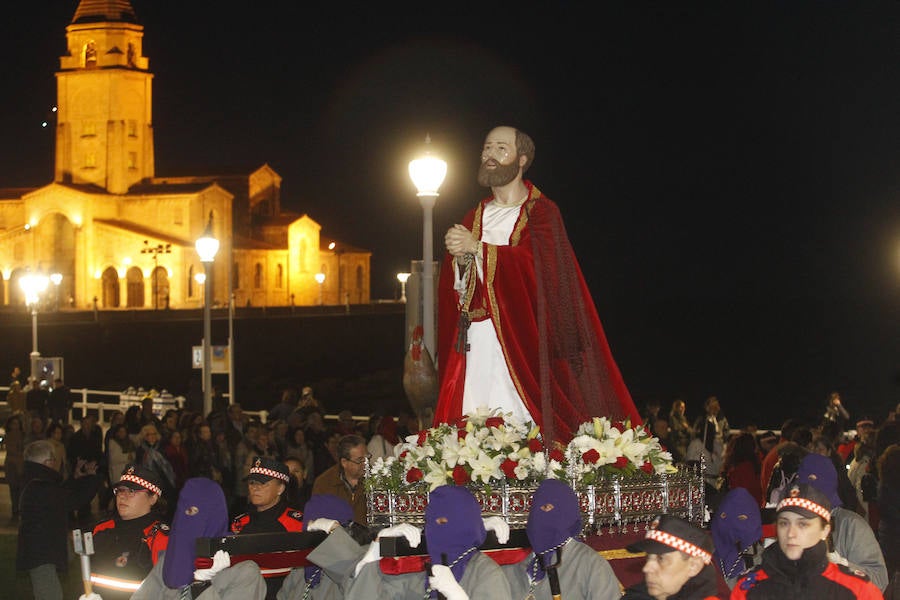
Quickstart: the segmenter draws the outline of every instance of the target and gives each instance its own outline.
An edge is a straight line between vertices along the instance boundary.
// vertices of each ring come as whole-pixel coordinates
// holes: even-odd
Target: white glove
[[[358,576],[363,567],[368,563],[376,561],[380,559],[380,543],[376,540],[369,544],[369,548],[365,554],[355,567],[354,578]]]
[[[832,550],[827,556],[829,561],[833,563],[845,566],[849,566],[848,560],[837,552]]]
[[[340,525],[339,522],[333,519],[323,518],[316,518],[307,525],[307,531],[322,531],[328,533]]]
[[[432,576],[429,577],[429,584],[433,590],[440,592],[448,600],[469,600],[469,596],[459,584],[456,580],[450,568],[444,565],[432,565]]]
[[[499,543],[504,544],[508,542],[510,534],[510,529],[508,523],[500,517],[496,516],[492,516],[483,519],[485,529],[488,531],[494,531]]]
[[[378,533],[378,537],[405,537],[412,548],[418,547],[421,541],[422,533],[420,529],[408,523],[403,523],[386,528]]]
[[[78,600],[102,600],[102,598],[99,594],[95,593],[92,593],[88,595],[84,594],[81,595]]]
[[[211,567],[206,569],[198,569],[194,571],[194,579],[197,581],[209,581],[219,572],[228,567],[231,566],[231,562],[229,553],[223,550],[218,550],[213,557],[213,563]]]

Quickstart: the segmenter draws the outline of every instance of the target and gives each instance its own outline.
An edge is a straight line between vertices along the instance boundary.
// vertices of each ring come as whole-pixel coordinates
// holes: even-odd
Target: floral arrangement
[[[546,478],[556,478],[572,483],[586,485],[596,484],[611,476],[649,476],[655,473],[675,472],[671,454],[664,450],[658,440],[640,426],[632,428],[628,421],[615,425],[602,416],[580,425],[568,446],[554,445],[548,450],[541,439],[539,428],[529,422],[521,422],[511,414],[479,409],[476,413],[465,415],[452,424],[444,423],[409,437],[399,448],[398,456],[376,459],[370,463],[366,484],[371,489],[398,491],[414,485],[427,484],[431,490],[446,484],[482,486],[487,489],[505,483],[537,483]]]
[[[610,476],[637,476],[643,473],[647,475],[670,473],[676,472],[671,453],[663,449],[659,441],[640,425],[632,428],[629,419],[615,425],[604,417],[594,417],[591,421],[581,424],[567,447],[564,461],[560,464],[551,464],[551,469],[558,478],[586,485],[595,484]]]

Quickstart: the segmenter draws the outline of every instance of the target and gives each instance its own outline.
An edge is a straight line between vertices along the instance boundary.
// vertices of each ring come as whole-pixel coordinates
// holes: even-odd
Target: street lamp
[[[401,285],[401,292],[400,303],[407,303],[406,290],[406,285],[407,281],[411,275],[410,273],[397,273],[396,276]]]
[[[318,304],[321,305],[323,304],[323,284],[325,280],[325,274],[321,272],[317,272],[314,277],[318,285]]]
[[[40,295],[45,292],[49,284],[50,280],[47,276],[39,273],[36,274],[28,273],[19,279],[20,286],[25,296],[26,305],[31,308],[32,322],[32,351],[30,355],[31,361],[31,377],[34,382],[37,376],[35,368],[40,355],[38,348],[37,322],[38,306]]]
[[[219,242],[213,235],[213,215],[211,210],[208,223],[203,235],[195,243],[195,248],[204,266],[204,324],[202,376],[203,404],[204,415],[209,415],[212,410],[211,377],[211,316],[210,312],[211,302],[211,287],[212,265],[219,247]]]
[[[55,294],[54,299],[54,310],[59,311],[59,291],[63,276],[61,273],[55,272],[50,275],[49,279],[54,285]]]
[[[152,255],[152,259],[154,263],[154,268],[152,274],[152,291],[154,298],[154,310],[158,310],[159,306],[159,297],[160,293],[159,286],[158,260],[160,254],[171,254],[171,244],[164,244],[160,243],[155,246],[151,246],[148,240],[144,240],[144,247],[140,250],[141,254],[145,254]]]
[[[423,323],[424,342],[427,350],[435,361],[434,311],[433,234],[432,215],[439,188],[447,174],[447,162],[430,154],[430,136],[426,135],[424,156],[409,162],[409,174],[418,191],[417,195],[421,200],[423,211]]]

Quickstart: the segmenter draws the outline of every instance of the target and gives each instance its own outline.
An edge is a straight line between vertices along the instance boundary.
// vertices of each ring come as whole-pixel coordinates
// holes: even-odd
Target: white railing
[[[144,396],[126,394],[126,392],[97,390],[85,388],[73,388],[69,391],[74,394],[80,395],[80,400],[74,402],[70,416],[77,421],[90,410],[97,411],[99,423],[107,423],[105,412],[114,410],[123,411],[134,404],[140,406]],[[161,402],[159,397],[154,398],[154,412],[162,413],[169,408],[182,409],[184,404],[184,397],[165,398]],[[9,407],[5,398],[8,391],[8,386],[0,386],[0,398],[0,414],[8,415]],[[268,411],[255,411],[243,410],[243,413],[249,416],[257,416],[264,424],[267,419]]]

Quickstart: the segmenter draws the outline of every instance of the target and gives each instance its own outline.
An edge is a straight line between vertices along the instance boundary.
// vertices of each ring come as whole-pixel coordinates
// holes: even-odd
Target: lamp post
[[[32,380],[36,380],[35,367],[40,356],[38,348],[37,318],[40,295],[45,292],[49,284],[50,280],[47,276],[40,273],[35,274],[29,273],[19,279],[20,286],[25,295],[25,301],[27,306],[31,308],[32,322],[32,351],[30,355],[31,361],[31,376]]]
[[[210,312],[211,304],[211,284],[212,266],[219,247],[219,242],[213,235],[213,215],[211,210],[209,220],[203,235],[195,243],[195,248],[204,266],[204,334],[202,342],[203,352],[202,377],[203,403],[204,416],[208,416],[212,410],[211,375],[211,316]]]
[[[144,240],[144,248],[141,249],[141,254],[147,254],[152,255],[152,259],[154,263],[154,267],[152,275],[152,291],[154,298],[154,310],[158,310],[159,306],[159,296],[160,294],[158,278],[158,259],[160,254],[171,254],[171,244],[158,244],[155,246],[151,246],[148,240]]]
[[[323,304],[323,284],[325,280],[325,274],[321,272],[317,272],[314,277],[318,285],[318,304],[321,305]]]
[[[447,173],[447,162],[430,154],[430,136],[426,135],[425,144],[426,144],[425,155],[409,162],[409,174],[418,191],[417,195],[421,200],[423,211],[423,330],[425,346],[433,359],[437,362],[435,354],[434,315],[433,231],[432,216],[434,204],[439,194],[438,190]]]
[[[54,310],[57,311],[59,310],[59,291],[63,276],[61,273],[55,272],[49,276],[50,281],[54,284],[54,289],[55,293],[54,298]]]
[[[400,303],[407,303],[406,290],[406,285],[407,281],[411,275],[410,273],[406,273],[400,272],[396,276],[401,285],[401,292]]]

